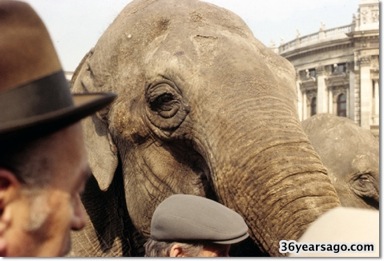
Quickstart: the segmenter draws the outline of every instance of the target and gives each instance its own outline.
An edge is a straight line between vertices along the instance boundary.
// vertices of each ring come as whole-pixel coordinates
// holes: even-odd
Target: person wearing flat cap
[[[0,256],[34,257],[39,256],[53,257],[65,255],[70,250],[70,231],[82,229],[85,224],[85,213],[79,196],[89,175],[89,171],[80,120],[111,103],[115,99],[115,94],[107,93],[72,94],[46,27],[34,10],[28,4],[17,1],[0,0],[0,176]]]
[[[236,212],[217,202],[200,196],[181,194],[176,194],[169,197],[159,204],[155,210],[151,220],[150,237],[145,244],[145,257],[225,257],[229,255],[230,245],[240,242],[248,237],[248,228],[242,217]]]

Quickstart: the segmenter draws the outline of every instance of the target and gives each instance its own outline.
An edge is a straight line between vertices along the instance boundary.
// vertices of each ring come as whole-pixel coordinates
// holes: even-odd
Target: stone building
[[[303,120],[317,113],[329,113],[350,118],[364,128],[371,129],[375,135],[379,135],[379,94],[380,90],[379,75],[379,0],[360,0],[357,13],[353,15],[352,24],[325,30],[322,25],[318,32],[304,36],[299,36],[295,39],[279,46],[278,53],[289,60],[296,68],[298,96],[298,110],[300,119]]]

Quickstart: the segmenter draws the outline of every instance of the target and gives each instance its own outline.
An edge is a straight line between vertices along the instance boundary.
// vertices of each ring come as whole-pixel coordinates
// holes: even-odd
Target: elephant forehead
[[[370,170],[374,170],[371,168],[376,168],[380,167],[377,165],[379,164],[378,159],[378,155],[374,155],[370,153],[365,153],[367,154],[360,154],[356,155],[352,161],[352,165],[357,169],[363,171]]]
[[[340,117],[328,114],[320,114],[303,121],[303,126],[311,141],[319,151],[324,150],[332,150],[336,152],[342,151],[344,153],[348,153],[348,151],[355,154],[359,151],[365,151],[369,148],[372,150],[378,149],[378,142],[369,130],[364,129],[356,124],[348,118]]]
[[[138,0],[128,4],[109,27],[100,39],[97,45],[103,46],[101,49],[109,53],[110,51],[121,52],[123,51],[131,56],[128,51],[134,49],[136,53],[145,51],[146,47],[158,38],[167,35],[172,34],[172,40],[167,43],[168,44],[177,46],[190,40],[188,36],[193,36],[198,35],[215,37],[223,32],[240,35],[245,38],[252,38],[253,34],[244,22],[238,16],[227,10],[201,1],[165,0],[150,1],[146,0]]]
[[[135,0],[125,8],[120,15],[123,19],[136,18],[141,17],[142,19],[156,22],[157,21],[162,22],[156,26],[170,25],[170,22],[175,21],[178,27],[186,28],[191,25],[194,27],[200,27],[215,24],[232,30],[243,31],[245,28],[249,33],[250,31],[240,17],[230,11],[212,4],[201,1],[193,0]],[[155,24],[151,24],[148,26],[153,28]]]
[[[240,17],[225,9],[204,2],[191,0],[160,0],[154,1],[142,0],[138,0],[132,2],[126,6],[111,25],[112,30],[118,30],[126,32],[122,37],[127,37],[131,31],[137,35],[130,34],[131,37],[146,36],[150,38],[155,38],[159,35],[168,30],[177,30],[181,33],[196,28],[220,27],[230,31],[245,35],[252,35],[251,31],[241,19]]]
[[[255,38],[249,28],[240,17],[229,11],[211,4],[199,1],[183,0],[137,0],[128,4],[109,27],[99,40],[90,63],[94,74],[96,78],[104,78],[103,85],[125,83],[127,78],[146,72],[152,75],[166,75],[166,71],[171,71],[175,68],[184,71],[189,67],[192,75],[195,66],[200,71],[217,68],[221,66],[234,67],[239,70],[249,69],[245,75],[254,75],[252,80],[258,78],[259,84],[266,87],[279,85],[288,86],[287,90],[295,91],[293,66],[286,60],[272,52]],[[132,77],[138,80],[148,80],[148,75],[142,75],[145,77]],[[206,74],[219,77],[218,72]],[[131,86],[143,86],[142,82],[136,83]],[[215,59],[220,56],[223,60]],[[227,73],[233,71],[228,68]],[[266,83],[261,83],[264,78]]]

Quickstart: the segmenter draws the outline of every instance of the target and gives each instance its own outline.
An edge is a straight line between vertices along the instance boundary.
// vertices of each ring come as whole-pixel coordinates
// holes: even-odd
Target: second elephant
[[[323,162],[328,169],[331,180],[335,187],[343,206],[347,207],[370,208],[379,209],[379,142],[370,131],[359,126],[350,119],[329,114],[319,114],[309,118],[302,122],[304,129],[316,151],[318,152]]]

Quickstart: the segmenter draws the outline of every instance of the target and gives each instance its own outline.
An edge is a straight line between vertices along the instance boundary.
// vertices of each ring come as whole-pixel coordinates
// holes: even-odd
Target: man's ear
[[[16,177],[13,172],[7,169],[3,168],[0,167],[0,228],[2,227],[2,223],[4,216],[4,212],[5,208],[9,202],[13,200],[13,199],[18,193],[20,191],[21,185],[19,181]],[[0,232],[1,234],[1,229]]]
[[[17,192],[19,192],[21,185],[19,181],[13,172],[7,169],[0,167],[0,208],[10,200],[11,200],[13,196],[15,196]]]
[[[10,171],[6,169],[0,167],[0,256],[5,256],[6,252],[6,244],[5,233],[10,225],[11,219],[9,208],[7,208],[8,205],[18,193],[20,191],[21,185],[14,174]]]
[[[175,243],[176,244],[173,244],[170,250],[169,255],[171,257],[184,257],[184,254],[183,249],[179,244]]]

